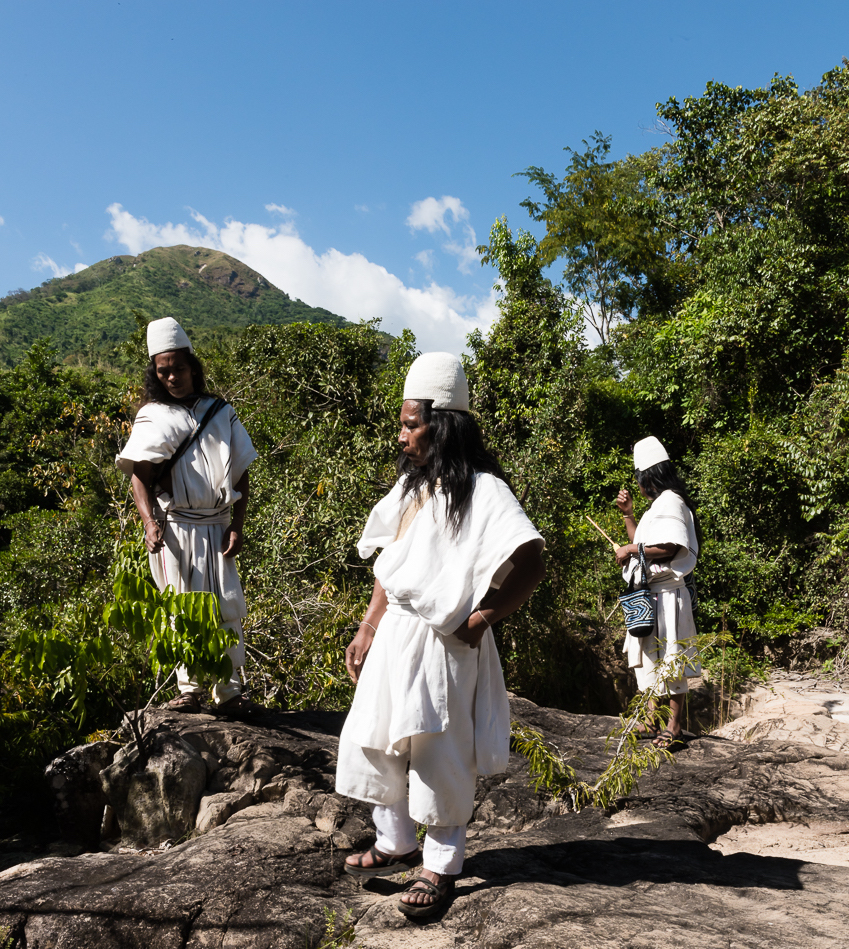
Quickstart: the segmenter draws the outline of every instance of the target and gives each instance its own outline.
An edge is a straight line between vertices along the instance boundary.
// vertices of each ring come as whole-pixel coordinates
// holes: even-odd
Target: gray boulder
[[[88,851],[96,851],[100,849],[101,830],[107,799],[100,781],[100,772],[110,764],[120,748],[117,742],[99,741],[73,748],[52,761],[44,771],[54,803],[54,809],[61,834],[65,840]]]
[[[254,795],[248,791],[235,791],[207,795],[201,798],[200,804],[195,824],[195,828],[198,833],[204,833],[227,822],[233,814],[255,803]]]
[[[145,762],[134,743],[119,750],[111,764],[100,773],[104,793],[113,810],[124,842],[138,847],[157,846],[167,839],[180,839],[194,828],[198,805],[207,780],[207,767],[199,752],[175,732],[160,730],[147,737],[149,756]]]

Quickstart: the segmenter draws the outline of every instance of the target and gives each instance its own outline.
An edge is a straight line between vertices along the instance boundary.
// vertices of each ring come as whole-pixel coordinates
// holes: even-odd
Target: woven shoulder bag
[[[638,544],[639,572],[641,576],[640,586],[634,587],[634,574],[629,582],[628,589],[625,593],[619,596],[619,601],[622,606],[627,629],[631,636],[638,638],[646,637],[655,632],[656,624],[656,607],[657,595],[651,592],[648,583],[648,568],[643,544]]]

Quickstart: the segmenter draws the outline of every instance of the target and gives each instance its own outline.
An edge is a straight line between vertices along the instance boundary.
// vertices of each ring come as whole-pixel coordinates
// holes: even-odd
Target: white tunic
[[[153,516],[166,521],[165,545],[159,553],[150,555],[151,569],[160,590],[170,584],[179,592],[213,592],[218,596],[225,625],[234,624],[246,615],[246,606],[234,558],[225,558],[221,552],[224,531],[230,520],[230,507],[242,496],[234,487],[257,455],[246,431],[229,404],[219,411],[171,469],[172,493],[159,492]],[[132,475],[134,461],[160,463],[170,458],[186,437],[194,431],[212,402],[212,396],[201,396],[192,408],[162,403],[148,403],[138,411],[128,443],[116,458],[116,465],[127,477]]]
[[[634,536],[634,543],[652,546],[675,543],[680,549],[668,564],[649,564],[649,586],[657,595],[657,635],[639,638],[632,637],[627,632],[623,649],[628,655],[629,666],[635,670],[640,690],[662,687],[658,669],[663,662],[684,655],[688,661],[676,664],[681,674],[666,682],[667,690],[673,694],[687,691],[686,678],[700,675],[701,669],[695,645],[696,632],[689,593],[684,585],[684,579],[695,567],[699,549],[692,513],[678,493],[668,490],[660,494],[640,520]],[[633,555],[623,569],[623,578],[627,582],[639,572],[638,559]]]
[[[456,537],[450,531],[442,491],[425,501],[401,539],[395,541],[402,516],[411,499],[402,497],[401,481],[373,508],[357,548],[364,559],[380,547],[384,548],[374,565],[375,576],[389,597],[390,609],[381,622],[363,670],[345,728],[345,739],[363,748],[378,749],[389,756],[407,752],[410,736],[444,732],[450,728],[446,641],[479,605],[490,586],[499,586],[512,568],[508,558],[519,546],[534,540],[543,549],[544,542],[506,484],[492,475],[478,473],[469,510]],[[474,702],[474,752],[478,774],[494,774],[505,770],[509,756],[509,706],[492,630],[486,632],[477,653],[477,672]],[[385,623],[393,638],[391,643],[381,634]],[[357,789],[346,784],[348,794],[358,797]],[[397,622],[400,613],[416,621]]]

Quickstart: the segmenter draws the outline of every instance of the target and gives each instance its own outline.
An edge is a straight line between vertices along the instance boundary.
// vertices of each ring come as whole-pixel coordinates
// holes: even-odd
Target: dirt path
[[[717,735],[737,741],[751,741],[768,737],[774,740],[802,741],[833,750],[849,751],[849,692],[842,683],[795,673],[777,672],[764,685],[756,687],[744,697],[745,714],[717,731]],[[741,853],[798,859],[813,863],[849,867],[849,812],[841,809],[842,813],[835,812],[835,822],[748,824],[734,827],[710,846],[725,855]],[[845,780],[849,791],[849,774]]]

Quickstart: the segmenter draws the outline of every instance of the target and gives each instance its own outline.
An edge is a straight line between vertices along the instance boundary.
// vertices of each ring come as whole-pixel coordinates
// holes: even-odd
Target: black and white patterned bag
[[[655,632],[656,622],[656,607],[657,595],[651,592],[648,583],[648,568],[643,544],[638,544],[639,571],[641,576],[640,586],[634,589],[634,575],[632,575],[627,592],[619,596],[619,601],[622,606],[627,629],[631,636],[638,638],[646,637]]]

